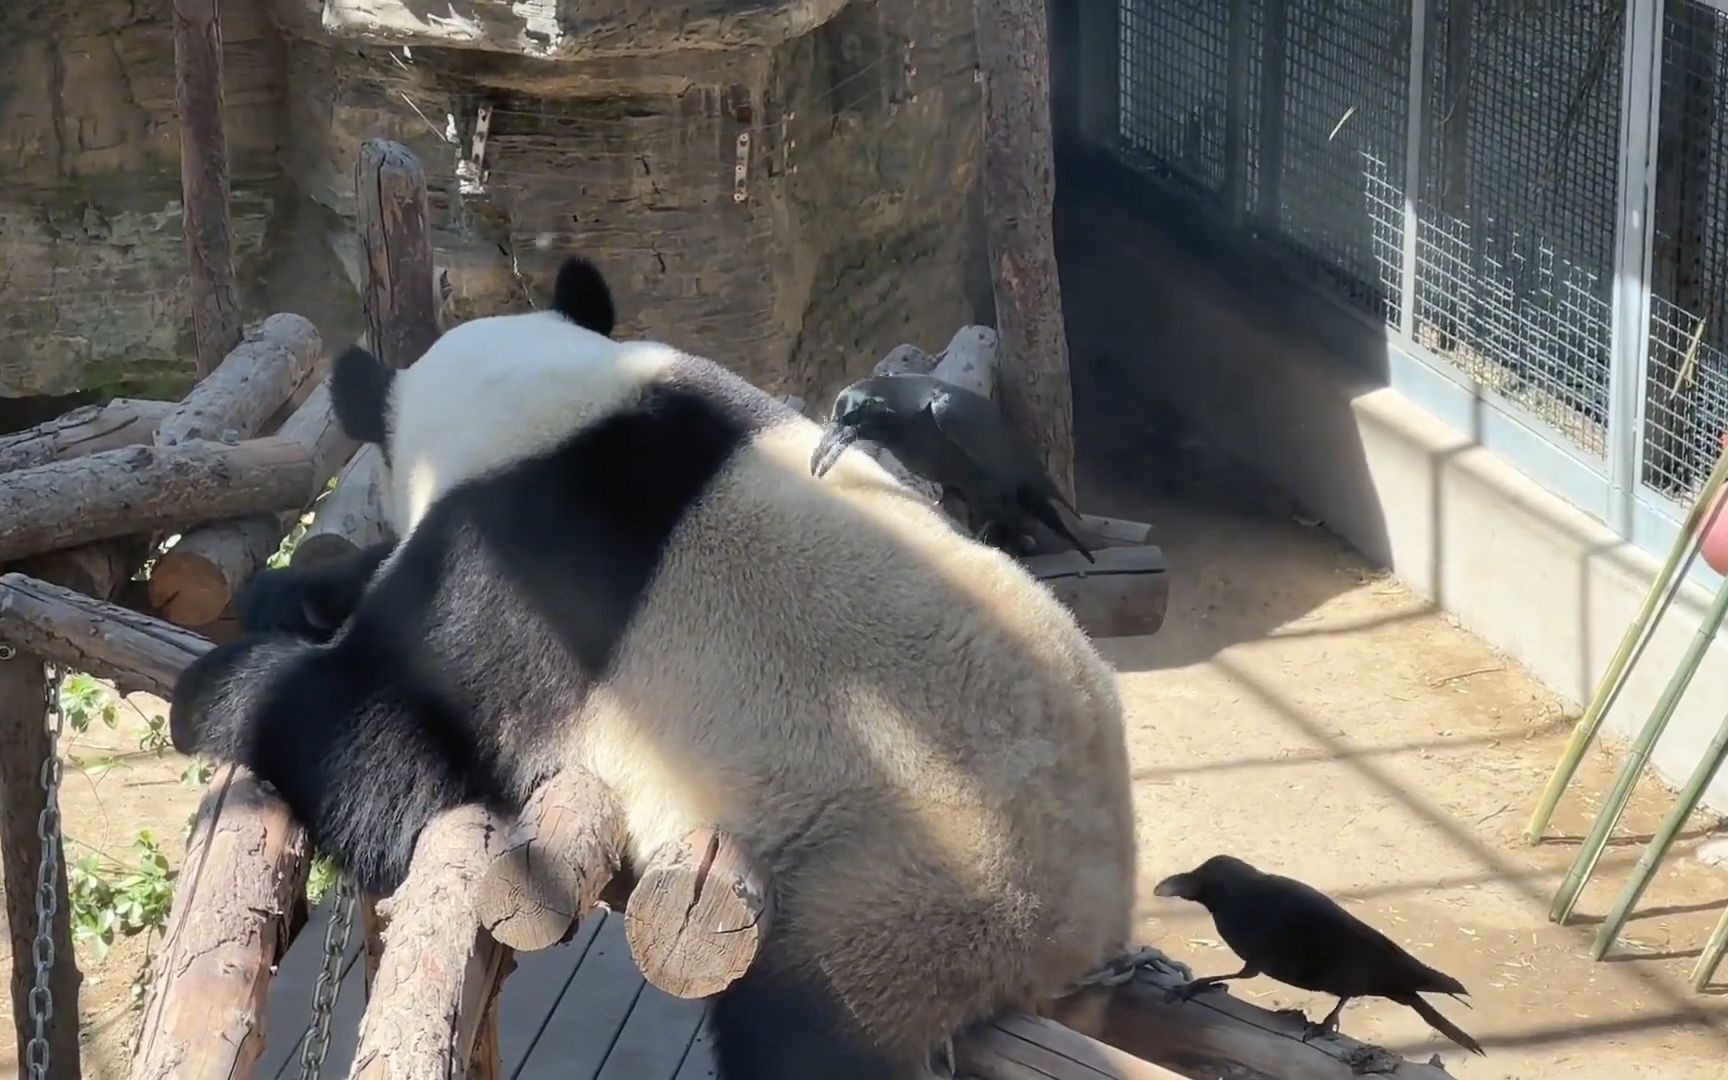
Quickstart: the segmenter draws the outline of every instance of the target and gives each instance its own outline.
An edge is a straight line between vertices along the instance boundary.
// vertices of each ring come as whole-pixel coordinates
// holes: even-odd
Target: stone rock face
[[[358,331],[352,170],[360,142],[380,135],[405,142],[428,170],[447,320],[544,305],[560,258],[575,250],[593,257],[614,282],[623,332],[658,337],[713,356],[770,390],[821,402],[903,340],[937,348],[988,299],[976,205],[980,120],[968,0],[703,0],[669,6],[644,0],[452,0],[428,23],[417,0],[232,0],[223,6],[236,240],[249,320],[279,309],[301,311],[334,343]],[[0,17],[0,129],[10,182],[0,200],[0,395],[44,394],[190,378],[168,0],[92,0],[80,5],[14,0]],[[491,110],[478,168],[464,166],[483,107]]]

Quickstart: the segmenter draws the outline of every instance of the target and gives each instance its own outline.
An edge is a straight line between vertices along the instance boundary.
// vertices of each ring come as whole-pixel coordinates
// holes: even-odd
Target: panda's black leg
[[[242,588],[235,604],[242,628],[249,632],[281,632],[317,642],[328,641],[354,611],[377,569],[395,547],[394,542],[384,542],[313,564],[263,570],[253,575]]]
[[[381,896],[394,890],[404,877],[419,832],[435,814],[471,800],[465,758],[473,758],[472,746],[453,732],[447,719],[412,712],[387,680],[393,668],[371,657],[275,635],[249,637],[214,649],[186,668],[176,685],[169,719],[175,749],[242,764],[277,789],[315,848],[331,856],[366,891]]]

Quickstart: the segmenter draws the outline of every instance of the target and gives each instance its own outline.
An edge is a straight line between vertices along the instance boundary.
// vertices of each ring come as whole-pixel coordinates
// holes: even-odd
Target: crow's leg
[[[1172,1001],[1187,1001],[1202,992],[1216,987],[1226,981],[1253,977],[1261,973],[1251,965],[1245,965],[1240,971],[1230,974],[1211,976],[1193,980],[1178,987],[1173,988],[1167,992],[1166,999]]]
[[[1338,1002],[1329,1014],[1318,1024],[1307,1024],[1303,1036],[1303,1042],[1320,1035],[1330,1033],[1337,1030],[1342,1011],[1350,997],[1346,996],[1339,998]]]

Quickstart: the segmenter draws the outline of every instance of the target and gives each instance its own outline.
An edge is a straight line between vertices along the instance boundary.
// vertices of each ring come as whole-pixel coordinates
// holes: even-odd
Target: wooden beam
[[[197,350],[197,371],[208,375],[241,339],[242,325],[233,258],[229,206],[230,189],[226,139],[222,116],[223,88],[222,40],[217,0],[174,0],[172,25],[176,99],[180,133],[183,225],[190,271],[191,302]]]
[[[361,1024],[350,1078],[411,1080],[461,1075],[472,1055],[489,1002],[503,973],[514,963],[510,952],[478,927],[470,901],[470,891],[502,848],[503,824],[481,807],[468,805],[440,814],[421,832],[407,877],[391,899],[379,903],[386,920],[385,948]]]
[[[264,1015],[271,978],[292,938],[291,915],[303,888],[308,867],[306,838],[278,797],[244,768],[228,764],[216,774],[202,802],[176,888],[168,935],[158,957],[130,1073],[132,1080],[249,1077],[265,1047]]]
[[[0,832],[0,860],[10,941],[10,996],[20,1080],[26,1078],[27,1048],[35,1033],[30,1001],[35,975],[36,895],[41,846],[36,829],[47,798],[41,783],[43,763],[57,751],[46,731],[46,679],[42,659],[26,651],[0,625],[0,731]],[[52,877],[57,901],[50,934],[55,959],[49,981],[53,1016],[47,1033],[51,1076],[80,1076],[79,1012],[78,1003],[82,979],[72,949],[69,919],[71,905],[63,854]]]
[[[369,343],[376,355],[392,368],[405,368],[418,359],[438,336],[438,303],[425,174],[421,164],[407,148],[393,141],[376,139],[363,143],[356,167],[355,182],[362,257],[362,299]]]
[[[167,448],[191,440],[229,441],[253,437],[263,431],[265,423],[312,373],[322,353],[322,341],[313,323],[298,314],[277,313],[264,320],[230,350],[215,369],[197,383],[178,406],[159,423],[153,442]]]
[[[1187,1001],[1169,1000],[1169,991],[1185,983],[1187,974],[1161,965],[1143,965],[1110,996],[1099,1039],[1142,1060],[1158,1063],[1190,1078],[1230,1077],[1234,1080],[1354,1080],[1365,1072],[1393,1080],[1452,1080],[1439,1064],[1408,1062],[1384,1050],[1335,1033],[1303,1041],[1303,1021],[1292,1015],[1274,1013],[1232,996],[1226,988],[1204,992]]]
[[[156,561],[148,586],[152,608],[180,626],[199,627],[213,623],[227,611],[240,588],[279,547],[283,535],[292,527],[302,508],[298,507],[286,514],[264,514],[214,523],[188,532]],[[357,448],[336,421],[327,383],[321,382],[284,424],[277,435],[304,446],[312,462],[312,490],[321,489]]]
[[[649,983],[676,997],[691,999],[713,996],[743,977],[753,964],[771,930],[774,910],[772,885],[766,871],[736,839],[716,829],[700,829],[653,852],[626,903],[626,936],[636,963]]]
[[[1070,609],[1085,632],[1094,638],[1150,635],[1161,629],[1168,610],[1169,582],[1167,558],[1158,546],[1146,545],[1095,548],[1095,564],[1073,550],[1025,558],[1025,566]]]
[[[1038,447],[1059,490],[1074,504],[1072,395],[1052,218],[1054,193],[1046,10],[1044,0],[974,0],[976,40],[983,85],[984,121],[983,200],[1001,353],[998,395],[1010,420]]]
[[[955,1042],[957,1063],[965,1075],[982,1080],[1183,1080],[1184,1074],[1146,1061],[1046,1019],[1016,1015],[1003,1018],[969,1032]],[[1232,1073],[1215,1074],[1234,1077]]]
[[[0,561],[154,529],[174,530],[218,518],[284,510],[303,504],[312,496],[312,461],[304,448],[291,440],[272,437],[228,445],[193,440],[173,447],[124,447],[0,476],[0,520],[7,524],[0,536]]]
[[[621,809],[611,790],[586,770],[568,769],[553,776],[530,796],[502,849],[482,875],[474,897],[475,915],[496,940],[518,951],[540,950],[566,940],[581,918],[593,907],[604,887],[620,869],[626,838]]]
[[[82,406],[36,426],[0,437],[0,473],[6,473],[123,446],[152,443],[158,424],[178,407],[176,403],[141,399],[117,398],[105,405]]]
[[[0,639],[62,666],[114,681],[121,694],[142,691],[168,698],[182,669],[211,646],[208,640],[164,621],[17,573],[0,574]]]

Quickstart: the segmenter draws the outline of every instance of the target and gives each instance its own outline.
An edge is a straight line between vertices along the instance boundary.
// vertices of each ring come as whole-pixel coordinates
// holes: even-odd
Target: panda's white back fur
[[[712,823],[735,831],[798,898],[795,916],[774,928],[782,950],[816,966],[861,1026],[907,1061],[993,1008],[1030,1008],[1124,945],[1131,918],[1135,849],[1120,706],[1112,673],[1062,605],[1006,555],[965,538],[864,454],[849,451],[821,481],[808,473],[818,426],[789,412],[738,451],[677,528],[605,684],[590,695],[560,762],[587,765],[619,793],[637,866],[655,846]],[[399,535],[406,537],[438,497],[463,481],[544,450],[608,414],[659,376],[707,364],[662,344],[615,342],[548,313],[478,319],[450,331],[394,382],[391,445]]]

